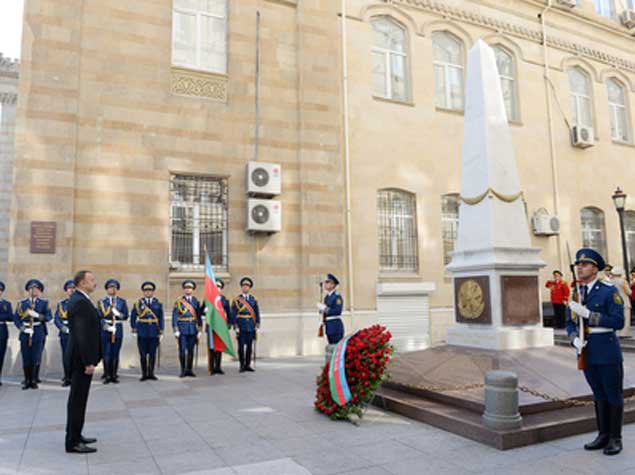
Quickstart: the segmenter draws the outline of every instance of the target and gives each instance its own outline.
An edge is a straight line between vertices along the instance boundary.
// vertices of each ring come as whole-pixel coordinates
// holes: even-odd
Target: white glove
[[[32,328],[25,328],[24,331],[25,334],[29,335],[33,335],[34,333],[34,329]]]
[[[573,346],[575,347],[578,352],[580,352],[585,345],[586,347],[587,341],[585,341],[583,345],[579,337],[575,337],[573,341]]]
[[[197,339],[200,340],[202,333],[199,331],[197,334]]]
[[[69,334],[70,332],[69,328],[67,326],[63,326],[65,327],[62,327],[62,332],[66,334]]]
[[[584,306],[575,301],[571,301],[568,305],[571,311],[580,316],[583,318],[588,319],[590,315],[591,312]]]
[[[112,311],[115,316],[117,317],[121,317],[122,314],[117,309],[113,307]]]
[[[180,330],[179,332],[178,330],[174,332],[174,334],[175,338],[179,338],[180,336]]]
[[[114,334],[115,332],[116,334],[116,326],[113,325],[108,327],[108,331]]]
[[[137,336],[137,332],[136,330],[132,330],[132,334],[133,336]]]
[[[320,312],[324,312],[322,311],[326,310],[326,304],[325,306],[322,302],[318,302],[317,307]]]
[[[35,311],[31,309],[29,309],[28,312],[29,316],[36,319],[39,318],[40,314]]]
[[[165,335],[161,334],[159,336],[159,342],[161,343],[163,339],[163,336]]]

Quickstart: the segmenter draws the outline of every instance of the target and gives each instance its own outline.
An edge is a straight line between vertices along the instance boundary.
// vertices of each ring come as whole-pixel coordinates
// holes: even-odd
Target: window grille
[[[414,194],[398,190],[380,190],[377,195],[378,205],[378,222],[380,265],[380,272],[418,272],[418,245],[416,215],[416,203]]]

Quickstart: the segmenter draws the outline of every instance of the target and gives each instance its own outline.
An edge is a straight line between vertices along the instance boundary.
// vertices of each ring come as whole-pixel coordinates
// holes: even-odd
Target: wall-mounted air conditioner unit
[[[594,133],[592,127],[579,126],[575,125],[572,130],[572,146],[580,148],[586,148],[590,147],[594,145]]]
[[[247,231],[251,233],[273,233],[281,231],[282,217],[282,209],[281,202],[277,200],[249,199],[247,209]]]
[[[251,161],[247,164],[246,173],[246,191],[249,196],[266,197],[272,197],[281,193],[281,165],[277,164]]]
[[[561,225],[558,216],[549,215],[544,208],[542,208],[535,212],[532,221],[534,234],[538,236],[548,236],[560,234],[560,229]]]

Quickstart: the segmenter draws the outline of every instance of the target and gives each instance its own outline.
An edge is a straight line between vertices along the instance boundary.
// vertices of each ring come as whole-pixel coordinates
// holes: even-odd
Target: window
[[[628,142],[630,138],[629,135],[629,128],[628,114],[626,104],[626,90],[621,83],[614,79],[609,79],[607,82],[609,109],[611,124],[611,136],[613,140],[624,142]]]
[[[459,194],[447,194],[442,196],[442,231],[443,239],[444,265],[448,265],[452,261],[450,254],[455,248],[456,241],[458,236],[459,214]]]
[[[227,179],[223,178],[192,176],[172,176],[170,182],[171,220],[171,233],[170,262],[174,265],[185,268],[190,267],[203,267],[205,260],[204,249],[206,245],[211,260],[214,267],[221,270],[227,270],[227,206],[228,200]]]
[[[609,18],[615,19],[617,18],[615,6],[615,0],[594,0],[595,6],[595,10],[598,15],[603,16]]]
[[[505,48],[498,46],[493,46],[501,84],[501,88],[505,105],[508,120],[518,120],[518,115],[515,70],[515,65],[513,56]]]
[[[379,18],[372,21],[373,35],[372,61],[373,65],[372,73],[373,77],[373,94],[383,97],[403,101],[407,100],[408,93],[406,77],[407,65],[406,30],[391,20],[386,18]]]
[[[626,210],[624,214],[624,223],[626,238],[629,268],[627,272],[635,266],[635,211],[631,210]]]
[[[452,34],[445,32],[438,32],[432,34],[434,65],[435,82],[436,88],[436,103],[437,107],[455,110],[463,110],[464,92],[463,78],[464,74],[464,60],[463,45],[461,41]]]
[[[226,0],[173,0],[172,63],[177,66],[192,68],[223,74],[227,73],[227,38],[227,9]]]
[[[592,248],[599,252],[607,262],[608,260],[606,245],[605,223],[603,211],[597,208],[591,207],[586,207],[581,210],[582,245],[582,246]]]
[[[591,92],[591,84],[589,76],[582,70],[577,67],[569,69],[569,80],[571,92],[573,124],[578,126],[593,127],[593,116]]]
[[[380,190],[377,197],[380,268],[380,272],[418,272],[418,248],[415,195],[404,191],[390,189],[388,190]]]

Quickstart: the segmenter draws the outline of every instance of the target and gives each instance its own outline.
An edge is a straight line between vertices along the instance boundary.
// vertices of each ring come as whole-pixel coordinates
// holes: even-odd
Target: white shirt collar
[[[594,287],[598,280],[598,277],[591,282],[588,284],[582,284],[580,287],[583,285],[586,285],[587,287],[587,296],[589,293]]]

